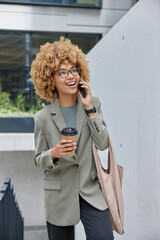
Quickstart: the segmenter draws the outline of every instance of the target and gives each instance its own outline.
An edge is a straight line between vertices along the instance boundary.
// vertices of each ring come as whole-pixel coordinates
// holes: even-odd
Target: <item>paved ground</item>
[[[37,227],[26,227],[24,230],[24,240],[48,240],[46,227],[44,226],[39,226]]]

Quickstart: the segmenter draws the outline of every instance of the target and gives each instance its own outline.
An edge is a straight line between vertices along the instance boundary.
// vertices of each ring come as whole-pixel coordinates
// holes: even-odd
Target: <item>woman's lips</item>
[[[75,88],[76,86],[76,82],[75,81],[73,82],[67,83],[66,85],[70,88]]]

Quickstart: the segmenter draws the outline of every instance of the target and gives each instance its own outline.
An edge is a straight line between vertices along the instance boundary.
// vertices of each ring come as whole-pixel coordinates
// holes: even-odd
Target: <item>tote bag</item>
[[[98,152],[93,142],[93,152],[96,166],[97,170],[97,174],[102,191],[105,199],[109,208],[109,211],[113,230],[120,234],[124,234],[124,207],[122,193],[122,185],[123,171],[123,167],[117,164],[115,158],[111,141],[109,134],[108,133],[109,139],[108,162],[108,169],[104,169],[101,163],[101,161],[99,157]]]

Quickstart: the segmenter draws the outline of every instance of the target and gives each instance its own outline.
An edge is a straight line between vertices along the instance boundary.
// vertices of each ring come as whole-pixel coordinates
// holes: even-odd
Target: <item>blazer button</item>
[[[80,167],[79,166],[79,164],[74,164],[73,166],[76,168]]]

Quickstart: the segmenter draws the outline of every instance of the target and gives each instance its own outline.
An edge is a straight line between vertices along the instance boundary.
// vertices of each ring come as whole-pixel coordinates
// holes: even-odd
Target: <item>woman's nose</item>
[[[68,77],[73,77],[73,76],[69,70]]]

